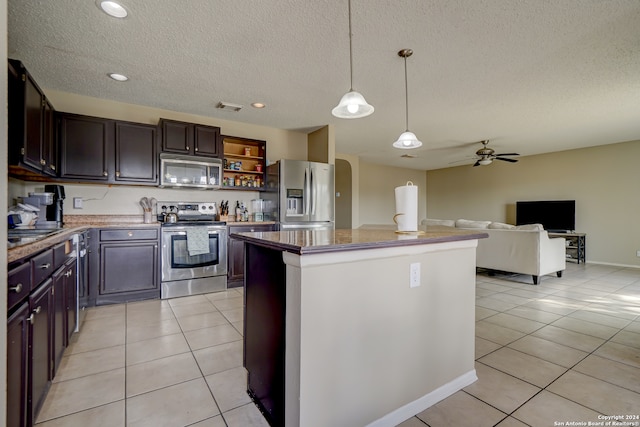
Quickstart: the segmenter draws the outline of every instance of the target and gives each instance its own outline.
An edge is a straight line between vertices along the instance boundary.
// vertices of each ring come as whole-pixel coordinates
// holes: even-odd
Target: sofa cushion
[[[517,226],[515,228],[516,230],[527,231],[543,231],[544,229],[542,224],[527,224],[523,225]]]
[[[463,219],[459,219],[455,221],[455,227],[458,228],[464,228],[483,229],[487,229],[491,221],[476,221]]]
[[[454,227],[455,225],[455,220],[432,219],[431,219],[426,218],[423,222],[425,225],[430,226],[443,226]]]
[[[517,227],[516,226],[509,224],[497,222],[491,222],[488,227],[490,229],[514,229]]]

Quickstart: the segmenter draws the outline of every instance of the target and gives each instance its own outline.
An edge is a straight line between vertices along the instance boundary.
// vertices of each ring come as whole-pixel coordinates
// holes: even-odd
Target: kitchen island
[[[400,235],[389,229],[373,229],[318,231],[305,230],[234,234],[230,237],[245,241],[244,364],[248,372],[248,392],[272,426],[394,426],[477,380],[474,365],[475,305],[475,252],[478,239],[487,237],[485,233],[430,227],[419,235]]]

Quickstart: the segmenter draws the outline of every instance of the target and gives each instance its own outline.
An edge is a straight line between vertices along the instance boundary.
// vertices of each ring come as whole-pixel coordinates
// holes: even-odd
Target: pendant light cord
[[[409,131],[408,122],[408,89],[407,68],[407,56],[404,56],[405,79],[405,107],[406,129],[407,133]]]
[[[352,43],[352,34],[351,11],[351,0],[348,0],[348,9],[349,31],[349,38],[350,60],[350,91],[353,91],[353,66]]]

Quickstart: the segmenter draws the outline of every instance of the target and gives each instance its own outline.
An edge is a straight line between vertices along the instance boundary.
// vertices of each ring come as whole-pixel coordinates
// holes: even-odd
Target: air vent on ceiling
[[[234,104],[226,102],[219,102],[217,106],[217,108],[227,111],[238,112],[244,107],[242,105]]]

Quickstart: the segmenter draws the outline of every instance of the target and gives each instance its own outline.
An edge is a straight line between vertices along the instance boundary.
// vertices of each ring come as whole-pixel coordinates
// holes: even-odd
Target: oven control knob
[[[201,207],[202,210],[205,210],[206,208],[205,204],[204,206],[203,204]]]
[[[211,205],[209,205],[208,209],[211,210],[213,210],[213,206]]]

